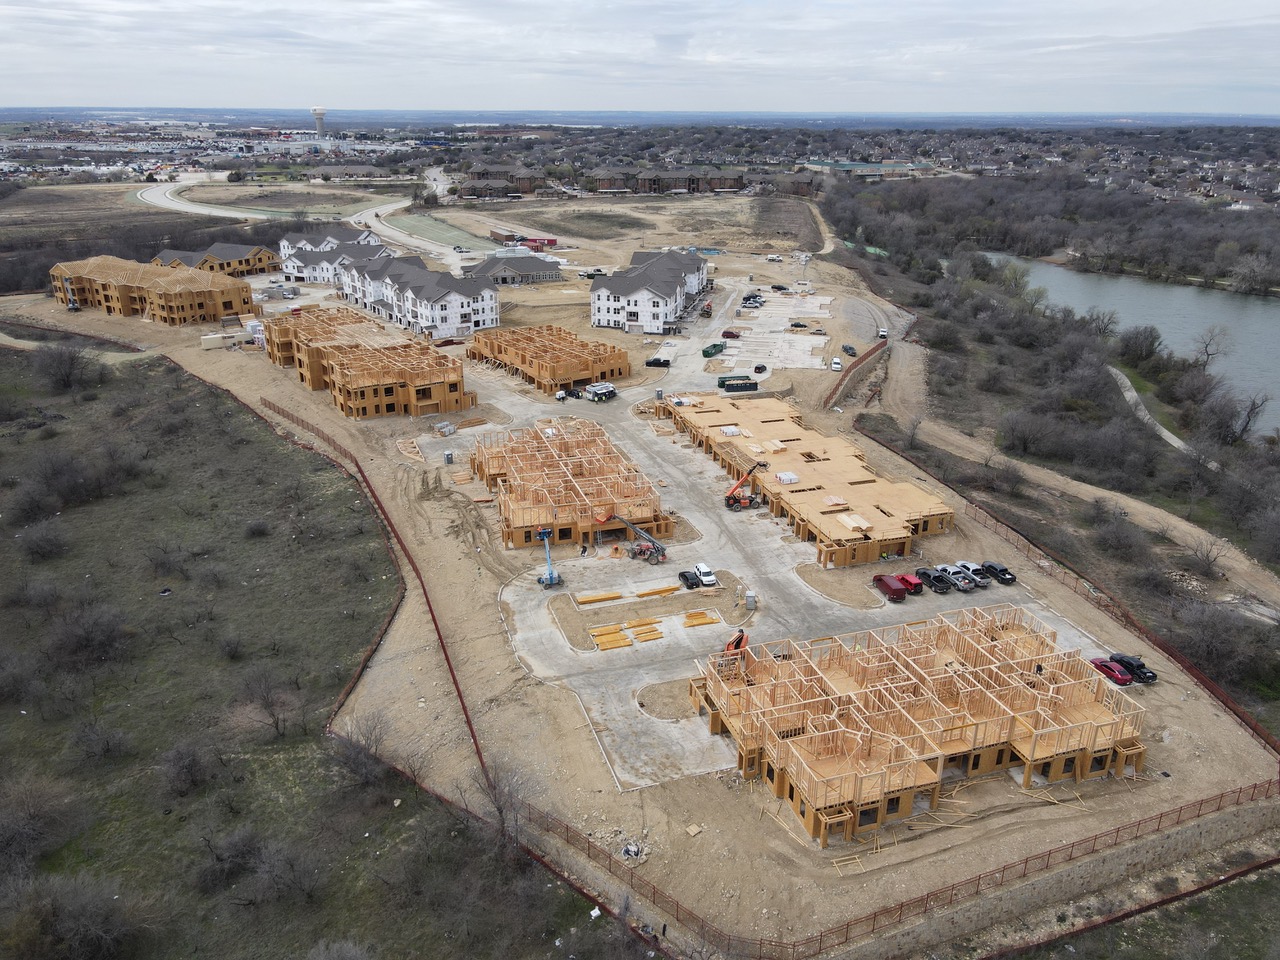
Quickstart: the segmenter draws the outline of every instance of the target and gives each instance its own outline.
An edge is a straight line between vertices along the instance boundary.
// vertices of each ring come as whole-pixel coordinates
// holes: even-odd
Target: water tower
[[[310,111],[315,120],[317,138],[325,138],[325,119],[326,111],[324,107],[312,107]]]

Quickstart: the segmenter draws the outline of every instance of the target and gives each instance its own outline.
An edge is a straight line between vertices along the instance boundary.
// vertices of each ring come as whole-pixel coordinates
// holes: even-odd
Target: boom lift
[[[632,559],[643,559],[654,565],[667,560],[666,548],[661,542],[648,533],[624,518],[615,514],[608,518],[605,522],[612,520],[620,521],[639,538],[640,542],[630,541],[626,547],[628,554]]]
[[[744,475],[725,495],[725,507],[736,512],[740,511],[745,508],[754,508],[760,506],[760,495],[756,493],[745,494],[739,492],[747,483],[752,475],[758,470],[769,466],[768,462],[756,462]]]
[[[536,535],[538,540],[543,542],[546,555],[546,573],[537,577],[537,582],[542,585],[545,590],[552,587],[562,585],[564,581],[561,575],[553,569],[550,550],[550,541],[553,533],[552,529],[543,527],[537,530]]]

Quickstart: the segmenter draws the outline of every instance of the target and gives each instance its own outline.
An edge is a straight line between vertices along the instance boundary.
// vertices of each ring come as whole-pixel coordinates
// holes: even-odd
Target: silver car
[[[949,580],[957,591],[964,592],[972,591],[977,583],[964,570],[957,566],[948,564],[940,564],[936,568],[945,578]]]
[[[991,583],[991,578],[981,565],[970,561],[956,561],[954,566],[960,569],[967,574],[975,583],[979,588],[987,588]]]

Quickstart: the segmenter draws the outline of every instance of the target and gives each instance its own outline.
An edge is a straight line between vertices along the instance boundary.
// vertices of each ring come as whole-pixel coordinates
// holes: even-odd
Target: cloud
[[[1180,0],[1115,5],[1097,0],[1028,4],[1023,0],[920,0],[891,6],[856,0],[705,0],[694,5],[668,0],[562,0],[554,5],[502,0],[469,5],[435,0],[388,0],[375,6],[320,0],[303,5],[200,0],[67,0],[52,7],[9,2],[0,34],[0,82],[13,105],[287,106],[321,101],[333,108],[728,110],[815,112],[956,112],[1112,110],[1273,112],[1280,82],[1267,54],[1280,40],[1280,15],[1259,1],[1245,0],[1228,10]]]

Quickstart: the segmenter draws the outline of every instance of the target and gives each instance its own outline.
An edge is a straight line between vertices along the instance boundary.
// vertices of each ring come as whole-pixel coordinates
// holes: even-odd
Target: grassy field
[[[379,524],[359,486],[324,458],[282,440],[235,401],[160,359],[124,364],[102,383],[95,364],[81,365],[74,388],[55,392],[46,383],[51,358],[0,349],[0,510],[7,534],[0,543],[0,578],[5,640],[0,652],[0,896],[0,956],[20,958],[303,957],[321,940],[369,945],[382,957],[566,956],[552,941],[580,957],[626,955],[636,947],[611,921],[588,921],[590,905],[481,823],[461,818],[390,773],[362,747],[376,745],[374,725],[358,746],[343,745],[321,735],[326,716],[395,603],[400,584]]]
[[[196,184],[180,191],[182,197],[193,202],[265,211],[293,213],[300,212],[307,216],[348,216],[385,199],[379,194],[369,191],[305,183],[298,184],[265,185],[257,183],[243,183],[237,184],[217,183],[213,184]]]
[[[187,231],[199,226],[221,226],[226,223],[216,218],[196,217],[151,206],[136,198],[139,184],[91,184],[85,185],[36,186],[22,189],[0,201],[0,251],[21,249],[29,244],[47,242],[53,229],[60,244],[83,240],[99,241],[139,228],[151,231]]]
[[[654,229],[657,225],[654,221],[620,211],[614,212],[603,210],[571,210],[560,212],[521,209],[518,214],[520,222],[554,234],[562,233],[591,240],[604,240],[616,238],[619,233]]]

